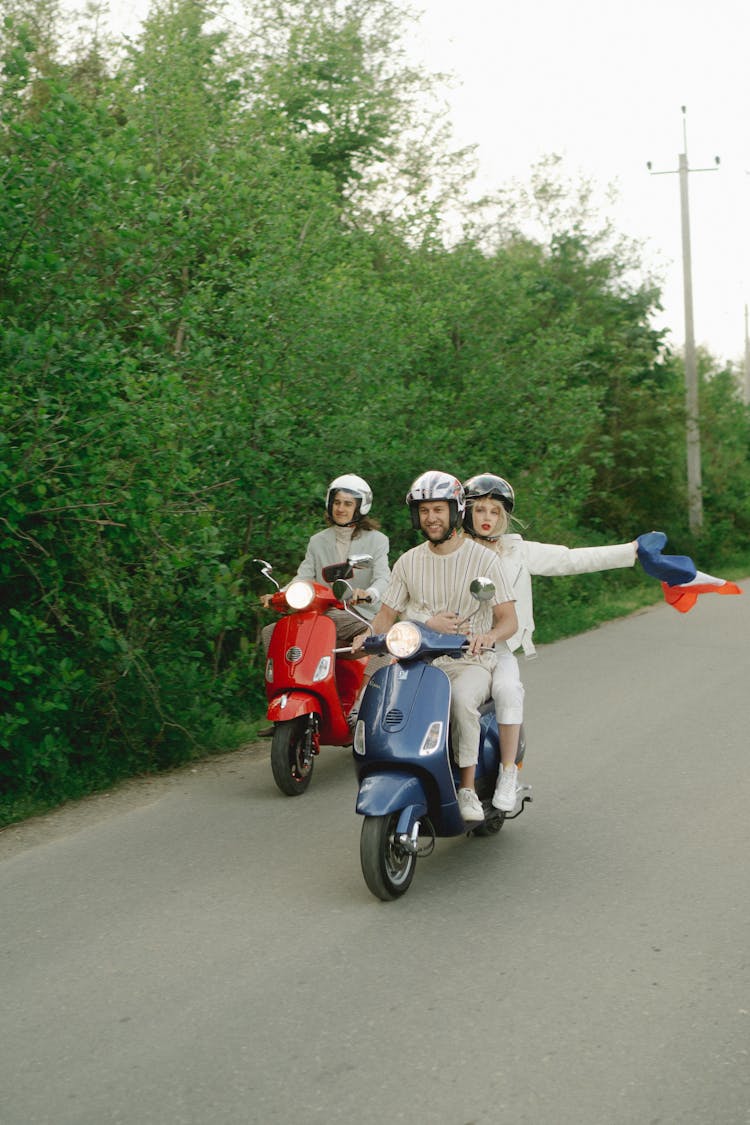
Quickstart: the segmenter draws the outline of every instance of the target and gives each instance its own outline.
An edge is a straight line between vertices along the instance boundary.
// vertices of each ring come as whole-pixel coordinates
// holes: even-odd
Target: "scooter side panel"
[[[359,692],[364,675],[367,659],[348,659],[339,655],[336,659],[335,675],[338,689],[338,693],[344,713],[347,714],[351,708]]]

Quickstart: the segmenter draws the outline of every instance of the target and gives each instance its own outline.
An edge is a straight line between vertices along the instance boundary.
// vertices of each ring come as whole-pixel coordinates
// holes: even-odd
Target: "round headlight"
[[[398,622],[388,632],[386,636],[386,646],[391,654],[400,659],[409,657],[415,654],[421,645],[421,635],[419,630],[412,622]]]
[[[288,605],[293,609],[300,610],[308,607],[314,599],[315,593],[313,586],[309,583],[304,581],[298,581],[291,584],[285,592],[285,597]]]

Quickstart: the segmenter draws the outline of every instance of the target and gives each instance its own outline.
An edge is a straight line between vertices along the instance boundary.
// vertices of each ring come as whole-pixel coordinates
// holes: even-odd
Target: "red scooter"
[[[267,717],[274,725],[271,749],[271,762],[274,779],[280,791],[289,796],[304,794],[311,780],[315,757],[319,754],[321,745],[350,746],[353,734],[346,719],[362,684],[367,658],[336,659],[337,654],[351,651],[336,648],[336,627],[325,611],[334,608],[347,611],[359,617],[330,587],[310,580],[294,579],[283,592],[271,574],[271,564],[257,558],[261,572],[278,587],[270,602],[270,607],[285,615],[277,623],[271,638],[266,661],[265,686],[268,702]],[[323,568],[324,580],[332,584],[352,577],[354,568],[371,561],[370,556],[351,556],[346,562]],[[343,581],[339,592],[344,594],[348,586]],[[368,620],[360,618],[364,628]]]

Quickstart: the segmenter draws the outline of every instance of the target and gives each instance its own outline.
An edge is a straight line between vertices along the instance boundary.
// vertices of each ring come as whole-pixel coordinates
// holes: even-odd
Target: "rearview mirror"
[[[348,579],[353,577],[353,569],[365,567],[372,562],[372,555],[352,555],[344,562],[332,564],[322,568],[322,576],[325,582],[332,584],[336,581],[342,579]]]
[[[272,582],[276,586],[277,590],[280,589],[280,585],[272,575],[272,565],[265,560],[258,558],[251,560],[255,563],[261,564],[261,574]]]
[[[492,580],[486,577],[478,577],[471,581],[469,589],[472,596],[481,602],[489,601],[495,596],[495,585]]]
[[[482,603],[491,600],[495,594],[495,586],[491,579],[484,577],[478,577],[470,582],[469,589],[470,593],[480,604],[475,610],[457,624],[457,629],[461,628],[465,625],[476,615]]]
[[[326,566],[322,568],[322,577],[326,583],[333,585],[339,580],[351,578],[353,573],[350,563],[347,561]]]

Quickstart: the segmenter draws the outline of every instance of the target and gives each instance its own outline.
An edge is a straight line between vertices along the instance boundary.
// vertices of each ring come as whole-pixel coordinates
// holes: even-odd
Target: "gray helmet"
[[[406,497],[406,502],[409,507],[413,527],[417,530],[421,530],[419,515],[419,504],[426,501],[446,501],[449,506],[449,514],[450,534],[461,526],[466,504],[464,489],[457,477],[440,471],[431,470],[420,475],[413,483]]]

